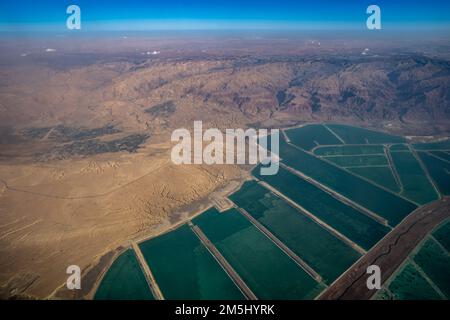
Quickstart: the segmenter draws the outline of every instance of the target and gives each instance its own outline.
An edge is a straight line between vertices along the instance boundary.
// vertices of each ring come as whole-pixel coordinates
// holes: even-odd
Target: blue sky
[[[0,0],[0,30],[65,30],[66,9],[69,4],[78,4],[82,11],[82,30],[108,30],[195,29],[259,28],[264,29],[288,28],[331,29],[364,29],[366,16],[365,10],[370,3],[380,5],[382,12],[383,28],[450,28],[450,0],[444,0],[336,0],[226,0],[167,0],[163,1],[147,0],[56,0],[52,1],[46,0]]]

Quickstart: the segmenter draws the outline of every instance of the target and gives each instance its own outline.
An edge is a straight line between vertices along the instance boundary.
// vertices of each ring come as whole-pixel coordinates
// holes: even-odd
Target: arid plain
[[[3,54],[0,64],[0,298],[49,298],[68,297],[59,289],[65,285],[67,265],[76,264],[87,274],[93,270],[90,286],[118,251],[132,240],[157,234],[207,206],[213,193],[240,184],[248,175],[248,167],[232,165],[174,165],[170,158],[170,134],[177,128],[192,128],[194,120],[202,120],[205,127],[226,128],[278,128],[302,123],[327,121],[357,124],[408,136],[421,136],[423,140],[448,135],[450,115],[450,70],[449,43],[431,43],[332,40],[318,39],[315,35],[282,39],[234,36],[165,38],[121,34],[98,38],[4,39],[0,47]]]

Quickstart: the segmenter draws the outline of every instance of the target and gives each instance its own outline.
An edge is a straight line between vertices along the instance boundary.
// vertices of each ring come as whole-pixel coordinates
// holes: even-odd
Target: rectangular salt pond
[[[388,220],[391,226],[395,226],[417,207],[413,203],[401,198],[394,194],[389,192],[346,171],[311,154],[287,144],[280,144],[280,155],[283,163],[294,169],[299,171],[359,204],[370,210],[380,216]]]
[[[231,200],[250,214],[293,251],[314,270],[321,275],[325,282],[329,284],[353,264],[360,256],[358,252],[326,230],[307,216],[290,206],[287,202],[271,193],[271,192],[254,181],[250,181],[245,183],[239,191],[230,196]]]
[[[260,176],[258,167],[253,171],[253,175],[270,185],[299,205],[336,230],[363,248],[367,250],[380,240],[390,230],[376,221],[357,210],[345,204],[333,197],[328,193],[281,167],[277,175],[269,176]]]
[[[311,277],[277,246],[262,233],[239,212],[235,209],[231,209],[222,213],[213,208],[194,219],[193,223],[197,225],[214,244],[220,252],[259,299],[312,299],[324,288]]]
[[[291,142],[301,148],[306,150],[310,150],[318,145],[333,145],[342,144],[342,142],[326,128],[320,124],[311,124],[296,128],[289,129],[285,131]]]
[[[94,299],[97,300],[154,300],[153,296],[144,274],[140,266],[136,256],[132,249],[126,249],[114,262],[106,273],[101,282],[99,287],[96,292]]]
[[[352,126],[337,124],[327,124],[326,126],[339,136],[347,144],[374,144],[397,143],[402,143],[406,141],[405,138],[378,131]]]
[[[434,188],[420,164],[413,154],[410,152],[405,152],[391,152],[391,156],[402,185],[403,185],[403,190],[402,195],[409,199],[421,204],[425,204],[437,199],[439,197]]]
[[[245,298],[231,279],[193,232],[188,225],[184,225],[175,230],[139,244],[141,250],[165,298],[170,299],[243,299]]]

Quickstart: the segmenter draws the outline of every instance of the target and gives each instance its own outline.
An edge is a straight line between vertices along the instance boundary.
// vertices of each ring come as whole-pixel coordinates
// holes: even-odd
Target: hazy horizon
[[[55,4],[54,1],[44,0],[37,3],[27,0],[21,2],[6,0],[0,4],[0,32],[74,32],[66,29],[66,10],[69,5],[75,4],[81,8],[82,29],[77,32],[119,31],[206,30],[317,30],[345,30],[360,31],[367,30],[365,25],[367,17],[366,10],[369,5],[376,4],[381,8],[383,29],[394,31],[424,30],[440,32],[450,31],[450,3],[444,0],[416,1],[374,1],[349,0],[340,2],[325,0],[311,2],[303,0],[293,1],[289,0],[279,1],[268,0],[256,1],[219,1],[189,0],[185,1],[173,0],[164,2],[135,0],[124,2],[116,0],[106,1],[102,0],[93,2],[82,0],[73,2],[63,1]]]

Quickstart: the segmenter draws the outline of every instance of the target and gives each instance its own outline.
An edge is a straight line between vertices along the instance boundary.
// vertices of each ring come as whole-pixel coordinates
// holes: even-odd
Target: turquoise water
[[[285,131],[291,142],[301,148],[306,150],[310,150],[318,145],[333,145],[342,144],[342,142],[337,138],[327,129],[323,125],[317,124],[307,125],[297,128],[289,129]]]
[[[358,127],[336,124],[327,124],[327,126],[339,136],[347,144],[373,144],[396,143],[402,143],[406,141],[403,137],[393,135],[377,131],[375,131]]]
[[[450,153],[449,153],[442,151],[430,151],[430,153],[446,161],[450,162]]]
[[[441,194],[446,195],[450,195],[450,163],[443,161],[424,152],[418,152],[419,156],[423,162],[428,172],[435,183]]]
[[[433,238],[428,238],[413,258],[417,264],[427,275],[448,299],[450,299],[450,256],[444,249],[443,250]]]
[[[239,207],[243,208],[293,251],[318,273],[322,276],[325,282],[329,284],[334,280],[357,260],[360,256],[360,254],[305,215],[301,213],[286,202],[255,182],[251,181],[245,183],[241,189],[230,197]]]
[[[450,221],[447,221],[447,222],[441,225],[433,234],[434,238],[439,241],[440,244],[449,252],[450,252]]]
[[[391,152],[391,156],[403,187],[402,195],[409,199],[421,204],[425,204],[438,199],[438,195],[430,181],[428,179],[420,164],[411,152]]]
[[[438,291],[448,299],[450,298],[450,258],[447,247],[450,247],[450,222],[447,218],[447,221],[440,225],[432,234],[432,236],[428,236],[415,253],[411,254],[408,261],[403,269],[401,269],[388,286],[383,289],[376,297],[376,299],[392,299],[390,298],[405,300],[425,300],[429,299],[438,300],[443,298]]]
[[[440,300],[441,298],[438,294],[433,288],[409,261],[400,272],[395,277],[389,286],[389,290],[393,296],[394,300]]]
[[[409,151],[409,149],[407,145],[403,144],[393,144],[395,145],[391,145],[389,148],[390,151]]]
[[[146,279],[133,250],[129,248],[116,259],[105,275],[95,295],[94,299],[99,300],[153,300],[154,298],[148,285]]]
[[[313,299],[323,288],[277,246],[235,209],[231,209],[221,214],[213,208],[193,220],[213,243],[225,258],[259,299]]]
[[[363,206],[382,217],[386,218],[393,227],[397,224],[412,211],[416,208],[416,205],[370,183],[358,177],[351,174],[340,168],[304,151],[287,144],[281,144],[281,160],[287,165],[299,171]]]
[[[342,155],[352,155],[375,154],[384,154],[384,147],[381,145],[343,145],[339,146],[331,146],[319,147],[314,149],[314,154],[321,156]]]
[[[176,230],[144,242],[139,245],[144,256],[163,294],[166,299],[243,299],[244,297],[240,291],[214,258],[204,246],[193,232],[186,224]]]
[[[346,168],[350,171],[356,174],[366,178],[376,183],[389,189],[394,192],[399,192],[400,188],[396,182],[391,170],[390,167],[356,167],[354,168]]]
[[[437,142],[428,143],[424,143],[414,144],[413,147],[417,150],[450,150],[450,139],[446,139],[448,140]]]
[[[257,296],[262,299],[313,299],[325,286],[318,283],[240,213],[233,209],[223,213],[212,208],[194,220]],[[309,217],[255,182],[246,182],[241,190],[229,197],[248,212],[323,277],[324,283],[330,284],[361,255]],[[184,226],[139,245],[166,299],[244,299],[241,292],[188,226]],[[269,184],[367,251],[390,230],[386,227],[283,168],[274,176],[260,176],[258,166],[252,174]],[[314,153],[327,156],[351,155],[347,157],[328,157],[342,166],[386,164],[382,143],[395,143],[391,148],[402,181],[406,187],[405,195],[421,203],[433,200],[423,171],[407,149],[403,138],[360,128],[337,125],[328,125],[346,142],[363,144],[316,147]],[[284,163],[307,175],[387,219],[391,225],[395,225],[417,206],[310,154],[292,146],[280,139],[281,158]],[[94,299],[154,299],[134,252],[130,249],[119,256],[105,275]],[[434,239],[428,240],[412,258],[432,281],[449,297],[450,283],[448,250],[450,246],[450,222],[433,232]],[[380,297],[400,299],[439,299],[438,294],[412,264],[407,264]],[[307,150],[323,144],[341,144],[339,140],[322,125],[310,125],[287,131],[292,142]],[[419,151],[419,156],[442,194],[450,194],[450,173],[449,152],[429,151],[444,160],[439,159],[423,151]],[[400,191],[389,167],[369,167],[347,169],[394,191]],[[413,145],[417,150],[450,150],[450,141]]]
[[[261,176],[256,168],[253,173],[257,177],[270,185],[332,227],[363,248],[369,249],[383,237],[389,230],[389,229],[355,209],[341,202],[326,192],[318,188],[283,168],[280,169],[277,175],[269,176]]]
[[[387,166],[388,162],[385,155],[353,155],[349,156],[326,156],[322,158],[334,163],[341,167],[351,167],[374,166]]]

